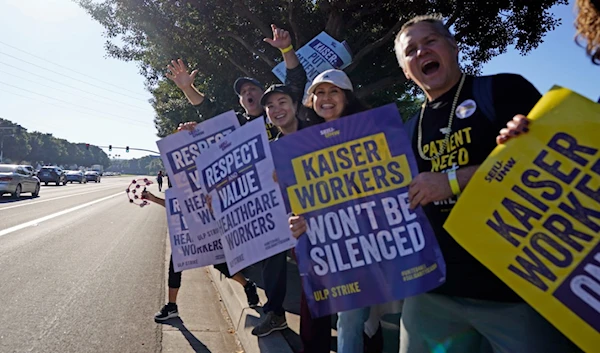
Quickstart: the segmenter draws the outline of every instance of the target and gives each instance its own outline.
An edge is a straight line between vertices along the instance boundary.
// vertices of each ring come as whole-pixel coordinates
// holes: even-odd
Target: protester
[[[342,70],[331,69],[323,72],[316,77],[307,91],[308,95],[306,106],[313,109],[316,114],[326,122],[334,121],[342,117],[361,112],[368,108],[357,98],[353,91],[353,86],[347,75]],[[338,313],[337,334],[338,352],[349,353],[358,352],[362,353],[364,348],[364,325],[369,317],[370,307]],[[306,220],[301,216],[293,216],[288,219],[293,235],[297,238],[306,231]]]
[[[266,91],[261,99],[261,103],[274,124],[278,126],[280,131],[275,140],[313,124],[319,123],[324,120],[316,115],[313,110],[301,105],[307,80],[306,73],[299,60],[291,43],[291,37],[289,32],[272,25],[273,39],[267,38],[263,40],[281,51],[286,67],[286,85],[274,85]],[[301,289],[300,314],[300,336],[303,346],[303,353],[330,353],[331,337],[331,316],[316,318],[311,318],[304,292]],[[295,254],[293,250],[292,255],[295,259]]]
[[[162,170],[160,170],[157,175],[157,180],[159,191],[160,192],[162,191],[163,179],[163,174]]]
[[[160,311],[156,313],[154,317],[156,321],[164,321],[169,319],[179,317],[178,308],[176,303],[178,294],[181,284],[182,272],[174,272],[173,257],[171,254],[168,275],[168,303],[163,306]],[[244,287],[250,307],[257,307],[259,300],[256,290],[256,285],[251,281],[247,279],[240,273],[230,276],[228,271],[227,266],[217,265],[216,268],[228,277],[233,279]],[[165,207],[165,200],[156,196],[145,189],[142,193],[142,198]]]
[[[177,61],[173,60],[167,67],[169,71],[166,76],[174,82],[183,92],[189,101],[197,110],[201,122],[202,121],[217,115],[216,105],[208,99],[205,99],[205,95],[197,90],[193,85],[198,70],[195,70],[190,73],[187,67],[180,58]],[[245,111],[235,113],[241,125],[247,122],[255,119],[264,117],[264,110],[259,103],[260,98],[264,92],[261,84],[258,80],[248,77],[240,77],[233,83],[234,91],[239,98],[240,104]],[[265,126],[269,140],[273,139],[277,133],[277,128],[267,119],[265,119]]]
[[[439,18],[434,16],[419,16],[405,23],[396,37],[395,50],[399,64],[408,79],[413,81],[425,92],[426,102],[419,113],[408,122],[407,126],[420,173],[414,178],[409,187],[409,199],[411,208],[422,206],[434,230],[446,262],[447,272],[446,283],[430,292],[405,299],[401,323],[400,353],[415,353],[436,351],[441,348],[446,352],[577,352],[577,348],[506,285],[458,244],[444,229],[443,225],[459,195],[475,171],[495,146],[496,133],[518,113],[528,113],[541,96],[532,84],[519,75],[506,74],[478,77],[463,74],[458,63],[459,51],[454,37]]]
[[[263,260],[262,264],[262,273],[267,301],[263,307],[265,319],[251,331],[253,335],[264,337],[277,330],[287,329],[287,323],[283,306],[286,292],[287,278],[287,258],[286,251]],[[303,95],[304,86],[306,82],[306,75],[293,50],[289,36],[280,36],[281,32],[273,25],[273,38],[264,39],[275,47],[285,45],[287,56],[284,52],[286,63],[287,90],[297,107]],[[246,112],[238,115],[241,124],[263,116],[264,109],[260,102],[263,92],[259,82],[254,79],[245,77],[237,79],[234,85],[234,90],[240,98],[240,103]],[[206,105],[204,96],[193,87],[193,80],[198,70],[194,70],[190,75],[188,70],[181,60],[177,62],[173,61],[168,67],[171,73],[167,76],[176,83],[193,105],[197,107],[200,116],[202,117],[201,105]],[[287,128],[278,129],[267,116],[266,121],[267,133],[269,140],[273,140]],[[189,123],[181,124],[180,128],[191,130],[195,128],[196,123]]]

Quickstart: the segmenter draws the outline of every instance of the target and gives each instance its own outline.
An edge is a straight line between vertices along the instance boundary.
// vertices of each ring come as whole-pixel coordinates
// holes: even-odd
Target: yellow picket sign
[[[473,177],[459,199],[444,226],[457,242],[499,277],[556,327],[583,349],[590,352],[598,349],[600,339],[600,105],[564,88],[556,87],[544,95],[528,116],[531,121],[529,133],[511,140],[495,149]]]

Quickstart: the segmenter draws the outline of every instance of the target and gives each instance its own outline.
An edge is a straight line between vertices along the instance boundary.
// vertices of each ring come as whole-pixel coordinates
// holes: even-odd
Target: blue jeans
[[[364,329],[364,325],[370,314],[370,307],[362,308],[338,313],[337,332],[337,353],[364,353],[364,342],[363,337]]]
[[[567,353],[582,352],[576,346],[526,303],[506,303],[455,297],[436,294],[422,294],[405,299],[401,320],[400,345],[399,353],[423,353],[436,352],[457,353],[505,353],[522,352]]]

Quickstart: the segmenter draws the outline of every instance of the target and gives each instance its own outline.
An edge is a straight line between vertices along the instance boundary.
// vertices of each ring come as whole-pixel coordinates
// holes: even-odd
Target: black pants
[[[168,287],[176,289],[180,288],[181,284],[182,272],[176,272],[174,271],[173,258],[171,254],[170,260],[168,278]]]
[[[162,180],[159,179],[158,182],[159,191],[160,191],[162,190],[162,186],[163,184]]]
[[[285,311],[283,305],[286,293],[287,281],[287,250],[264,260],[262,264],[262,272],[264,287],[268,301],[263,307],[264,313],[272,312],[279,316],[284,315]]]
[[[169,288],[181,288],[181,272],[175,272],[175,268],[173,266],[173,255],[171,255],[171,259],[169,263],[169,277],[168,281],[169,285]],[[231,278],[231,275],[229,274],[229,270],[226,263],[215,265],[213,266],[228,278]]]

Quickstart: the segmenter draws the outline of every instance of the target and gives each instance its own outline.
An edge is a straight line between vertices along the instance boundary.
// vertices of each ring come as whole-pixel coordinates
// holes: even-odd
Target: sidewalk
[[[167,320],[160,324],[162,331],[162,353],[243,353],[243,351],[227,312],[215,287],[210,273],[207,268],[192,269],[182,273],[182,284],[177,299],[180,318]],[[165,276],[168,272],[170,253],[169,240],[167,236]],[[165,277],[165,303],[168,291]],[[156,312],[161,308],[155,308]]]
[[[218,271],[211,267],[209,271],[232,321],[237,334],[245,353],[299,353],[302,347],[299,335],[300,321],[299,313],[300,305],[300,279],[296,263],[288,256],[287,270],[288,274],[287,292],[284,307],[286,311],[286,317],[289,328],[283,331],[278,331],[260,339],[251,334],[252,328],[261,321],[262,311],[260,307],[256,310],[248,308],[246,296],[241,286],[235,282],[227,279]],[[394,315],[386,315],[382,321],[382,325],[384,340],[384,353],[397,353],[399,340],[399,314]],[[244,274],[258,284],[261,303],[266,303],[266,297],[263,290],[263,284],[260,263],[243,270]],[[336,340],[335,323],[332,319],[332,352],[336,352]],[[216,350],[212,353],[221,353]]]

